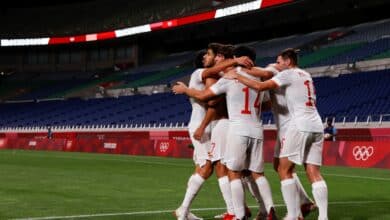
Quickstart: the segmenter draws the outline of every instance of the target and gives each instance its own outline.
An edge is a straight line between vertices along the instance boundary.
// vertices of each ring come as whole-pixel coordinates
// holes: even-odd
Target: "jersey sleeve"
[[[267,67],[263,69],[270,72],[272,72],[272,73],[274,76],[278,74],[279,72],[275,67],[271,66],[267,66]]]
[[[203,76],[202,78],[203,72],[204,69],[202,68],[200,69],[198,69],[196,73],[196,80],[199,82],[203,82]]]
[[[232,80],[227,79],[223,78],[220,78],[217,82],[210,87],[210,90],[216,95],[218,95],[223,94],[227,92],[228,86],[231,82],[232,84]]]
[[[289,74],[289,71],[285,71],[281,72],[270,79],[272,80],[280,87],[288,85],[291,83],[291,74]]]

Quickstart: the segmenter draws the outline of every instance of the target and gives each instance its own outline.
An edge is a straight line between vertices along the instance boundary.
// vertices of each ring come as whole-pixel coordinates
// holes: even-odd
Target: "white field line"
[[[66,219],[84,218],[99,217],[120,216],[141,215],[149,215],[165,213],[170,213],[174,211],[175,210],[157,210],[155,211],[144,211],[132,212],[112,213],[108,213],[86,214],[82,215],[62,216],[58,216],[36,217],[31,217],[23,218],[11,219],[14,220],[45,220]],[[344,205],[342,204],[351,205],[355,204],[362,205],[360,204],[381,203],[390,203],[390,201],[338,201],[334,202],[329,202],[329,205]],[[225,207],[216,207],[214,208],[200,208],[190,209],[193,211],[201,211],[220,210],[224,210],[227,208]],[[277,204],[274,206],[280,207],[286,205],[281,204]],[[258,206],[249,206],[252,208],[256,208]]]

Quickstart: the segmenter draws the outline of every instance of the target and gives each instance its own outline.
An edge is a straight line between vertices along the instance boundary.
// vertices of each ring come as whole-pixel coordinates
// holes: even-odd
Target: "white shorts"
[[[233,171],[241,171],[247,169],[254,172],[261,173],[264,171],[263,145],[263,140],[261,139],[254,138],[232,134],[228,132],[226,149],[224,161],[229,169]]]
[[[323,138],[323,133],[305,132],[299,131],[293,123],[291,123],[286,134],[286,138],[284,144],[281,149],[280,158],[284,157],[288,157],[288,159],[296,164],[300,165],[304,164],[322,165],[322,160]]]
[[[277,134],[277,136],[274,148],[274,158],[279,158],[280,156],[280,150],[281,148],[284,144],[288,127],[284,126],[280,128],[279,127]]]
[[[210,160],[208,154],[211,145],[210,138],[210,133],[204,133],[200,141],[197,140],[193,138],[194,133],[193,132],[189,132],[189,135],[191,140],[194,147],[193,159],[195,164],[201,166],[199,167],[203,167],[206,163],[207,160]]]
[[[219,120],[215,120],[211,122],[211,145],[209,153],[209,159],[213,162],[221,160],[223,163],[224,153],[225,155],[227,133],[229,124],[229,120],[227,119],[221,119]]]

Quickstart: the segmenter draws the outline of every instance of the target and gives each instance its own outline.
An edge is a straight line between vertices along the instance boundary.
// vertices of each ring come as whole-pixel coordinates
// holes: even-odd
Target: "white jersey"
[[[238,135],[261,139],[263,138],[263,133],[262,126],[260,120],[260,110],[262,99],[263,101],[264,92],[259,92],[246,86],[242,84],[236,80],[232,80],[221,78],[215,84],[210,87],[211,90],[214,94],[219,95],[225,93],[229,118],[229,125],[233,132]],[[244,72],[243,72],[239,66],[237,69],[238,73],[245,76],[249,78],[258,80],[258,78],[251,76]]]
[[[286,91],[285,87],[279,87],[279,88],[271,90],[270,91],[271,105],[271,109],[274,117],[276,128],[277,126],[278,131],[282,131],[280,130],[286,131],[288,126],[288,122],[289,122],[291,118],[288,109],[286,97],[285,98]],[[269,67],[265,68],[265,69],[272,72],[274,76],[280,73],[278,72],[274,67]]]
[[[281,72],[272,78],[281,88],[285,87],[285,95],[289,112],[290,112],[292,122],[296,125],[298,130],[306,132],[323,132],[323,127],[321,119],[318,112],[316,108],[316,98],[315,91],[312,78],[310,74],[302,69],[297,68],[293,68]]]
[[[203,120],[207,111],[204,103],[193,98],[189,98],[192,106],[192,111],[190,120],[188,126],[189,131],[191,132],[195,132],[195,131],[199,126]],[[204,90],[205,86],[202,80],[202,74],[204,69],[203,68],[199,68],[192,73],[189,84],[189,88],[191,88],[199,90]],[[209,125],[206,129],[206,132],[210,132],[210,128]]]

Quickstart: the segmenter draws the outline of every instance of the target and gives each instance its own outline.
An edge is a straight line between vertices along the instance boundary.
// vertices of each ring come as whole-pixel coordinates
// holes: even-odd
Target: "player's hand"
[[[199,141],[200,141],[204,133],[204,129],[200,127],[198,127],[195,131],[193,135],[193,138]]]
[[[223,75],[224,78],[229,79],[236,79],[238,75],[238,74],[236,70],[237,69],[233,69],[229,71]]]
[[[173,85],[172,92],[175,94],[184,94],[186,90],[188,87],[182,82],[177,82],[177,83],[174,87]]]
[[[234,58],[238,65],[244,66],[244,67],[248,68],[252,68],[254,65],[253,61],[248,57],[246,56],[241,56],[243,57]]]

